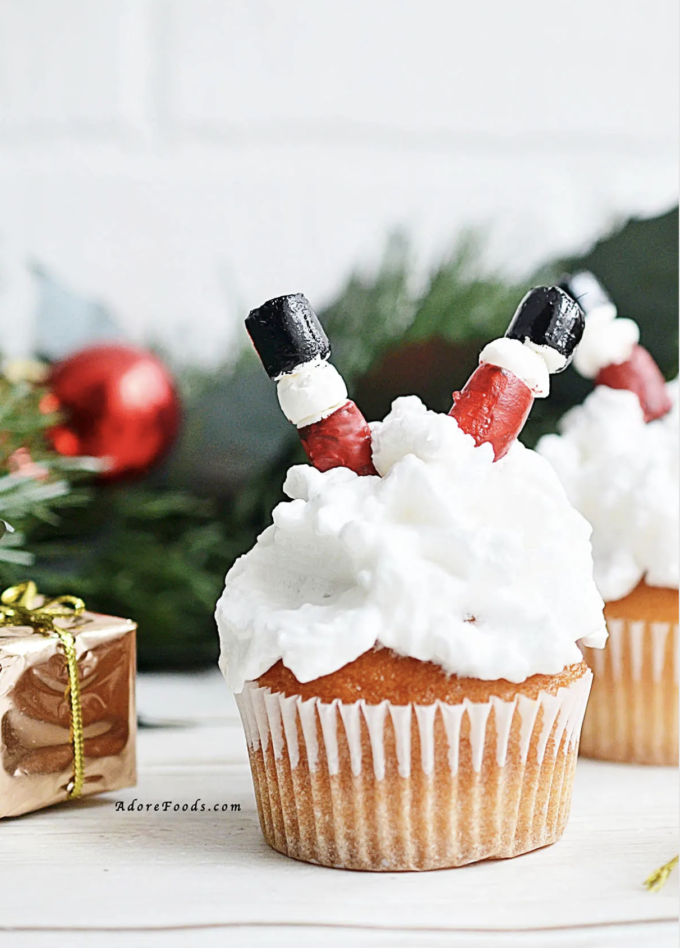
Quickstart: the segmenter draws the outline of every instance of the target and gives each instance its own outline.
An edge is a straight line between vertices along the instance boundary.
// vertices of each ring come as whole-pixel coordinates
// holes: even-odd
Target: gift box
[[[67,800],[131,786],[136,783],[135,642],[136,624],[129,620],[89,612],[82,601],[69,595],[45,602],[31,582],[6,590],[0,598],[0,818],[19,815]]]

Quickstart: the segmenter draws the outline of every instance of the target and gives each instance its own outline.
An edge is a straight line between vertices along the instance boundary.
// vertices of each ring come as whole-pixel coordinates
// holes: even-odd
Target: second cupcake
[[[605,651],[584,650],[595,677],[580,747],[584,755],[614,761],[662,765],[678,764],[678,591],[679,569],[678,383],[666,384],[651,355],[637,343],[639,332],[633,321],[616,317],[616,309],[592,274],[576,274],[566,285],[587,311],[585,335],[575,361],[578,372],[595,380],[596,387],[583,404],[571,410],[560,422],[560,434],[543,437],[537,449],[553,464],[572,502],[592,524],[596,583],[604,599],[609,638]]]

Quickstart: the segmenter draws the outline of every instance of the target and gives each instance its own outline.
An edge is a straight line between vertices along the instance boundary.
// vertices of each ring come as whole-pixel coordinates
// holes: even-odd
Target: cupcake
[[[277,382],[282,408],[298,427],[312,464],[290,468],[283,488],[289,499],[274,508],[273,523],[229,572],[216,614],[222,645],[220,665],[236,696],[246,734],[261,827],[268,844],[287,856],[332,867],[380,871],[421,870],[458,866],[484,859],[510,857],[556,842],[567,823],[581,727],[592,678],[577,642],[600,648],[606,638],[600,597],[593,581],[589,524],[571,506],[550,464],[515,440],[534,398],[547,394],[549,372],[564,368],[583,329],[580,309],[558,288],[537,288],[523,300],[506,337],[487,346],[449,416],[430,411],[415,397],[398,398],[386,419],[368,426],[356,407],[338,398],[338,385],[325,368],[328,343],[305,346],[310,323],[319,339],[322,333],[308,304],[271,301],[249,318],[251,335],[262,356],[261,323],[282,349],[265,367]],[[370,446],[371,473],[357,444]],[[295,349],[306,357],[285,361],[285,351]]]
[[[537,450],[552,463],[574,505],[591,523],[595,579],[604,601],[609,638],[605,651],[584,648],[585,657],[594,672],[594,684],[582,734],[581,753],[604,760],[663,765],[678,765],[678,590],[679,570],[678,382],[666,384],[648,352],[637,344],[639,333],[635,322],[617,318],[614,306],[591,274],[577,274],[567,285],[586,310],[586,331],[574,365],[584,375],[595,379],[596,387],[583,404],[566,413],[559,426],[560,434],[543,437]]]

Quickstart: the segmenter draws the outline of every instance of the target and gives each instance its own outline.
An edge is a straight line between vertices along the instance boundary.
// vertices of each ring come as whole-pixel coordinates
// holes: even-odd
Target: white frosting
[[[502,337],[487,344],[482,351],[478,362],[494,365],[511,372],[525,383],[535,397],[546,397],[549,393],[549,371],[545,359],[533,348],[516,339]]]
[[[590,319],[592,315],[597,319],[603,319],[612,320],[616,318],[618,313],[617,308],[612,301],[608,301],[590,309],[588,311],[586,319]]]
[[[552,464],[563,483],[571,501],[592,524],[595,578],[604,600],[616,600],[628,594],[644,576],[649,585],[678,588],[679,570],[678,385],[677,381],[666,386],[675,407],[665,417],[646,424],[637,396],[632,392],[598,386],[583,403],[566,414],[560,424],[561,436],[549,435],[540,440],[538,449]]]
[[[548,370],[549,374],[555,374],[564,370],[568,363],[567,357],[550,346],[546,345],[540,345],[529,339],[525,339],[523,344],[530,349],[539,354],[545,363]]]
[[[586,378],[595,378],[601,369],[609,365],[625,363],[631,356],[634,346],[639,342],[639,327],[632,319],[616,318],[616,308],[611,304],[604,304],[589,312],[585,322],[584,334],[574,356],[574,366],[579,373]]]
[[[535,673],[556,673],[582,657],[575,640],[602,647],[605,639],[601,600],[593,583],[589,525],[570,505],[549,463],[517,442],[505,458],[495,464],[491,444],[475,447],[472,437],[463,433],[451,417],[428,411],[417,397],[397,398],[387,419],[372,426],[374,462],[381,476],[360,477],[344,467],[323,473],[305,464],[291,468],[283,488],[291,499],[276,506],[272,524],[229,572],[216,614],[222,645],[221,665],[233,690],[240,691],[245,681],[255,679],[280,659],[303,683],[337,670],[377,644],[440,665],[449,673],[491,680],[503,678],[518,682]]]
[[[304,427],[314,423],[331,414],[347,402],[348,392],[343,378],[331,364],[325,361],[317,360],[301,364],[293,373],[280,376],[277,380],[277,394],[282,411],[289,420],[298,427]]]
[[[606,293],[594,274],[589,271],[579,271],[570,277],[570,293],[583,308],[587,318],[596,312],[603,316],[603,311],[607,311],[609,319],[614,319],[617,314],[616,306]]]

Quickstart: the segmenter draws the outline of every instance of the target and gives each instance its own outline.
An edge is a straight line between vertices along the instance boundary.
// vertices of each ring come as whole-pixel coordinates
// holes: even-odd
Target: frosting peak
[[[665,386],[673,405],[672,411],[647,424],[637,395],[630,391],[598,386],[581,405],[568,412],[560,423],[561,435],[547,435],[539,441],[538,450],[554,467],[574,505],[592,523],[595,579],[604,600],[616,600],[628,594],[644,577],[649,585],[677,588],[680,572],[678,549],[679,522],[678,401],[678,380]]]
[[[221,664],[231,686],[237,691],[281,659],[301,681],[309,681],[339,669],[376,645],[440,665],[450,673],[492,680],[503,677],[518,683],[534,673],[556,673],[582,657],[575,640],[582,638],[594,646],[605,644],[602,602],[593,583],[588,524],[570,505],[549,463],[517,443],[495,464],[492,445],[476,446],[451,417],[428,411],[416,397],[398,398],[386,420],[372,425],[373,459],[380,476],[359,477],[344,467],[322,472],[304,465],[290,469],[284,487],[291,500],[276,506],[271,525],[229,572],[216,615],[222,642]]]

